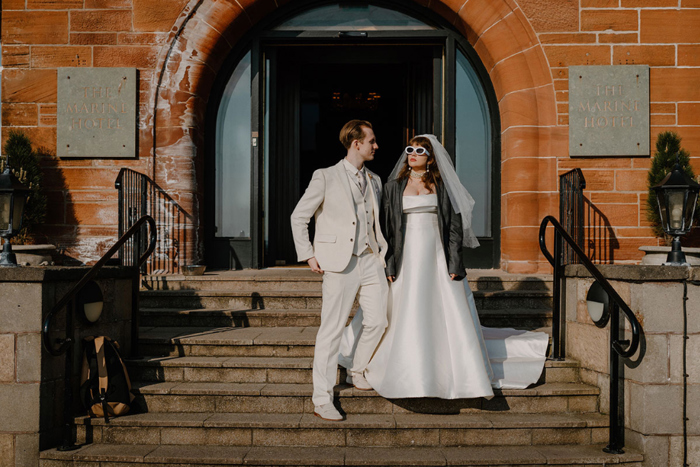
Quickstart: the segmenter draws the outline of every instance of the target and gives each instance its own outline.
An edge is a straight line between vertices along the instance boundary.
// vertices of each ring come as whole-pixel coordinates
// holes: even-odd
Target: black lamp
[[[96,322],[100,317],[103,310],[104,300],[102,291],[99,285],[94,281],[88,281],[76,297],[78,308],[82,310],[86,319],[92,323]]]
[[[16,257],[11,248],[10,238],[19,233],[21,228],[23,215],[26,202],[31,190],[21,183],[17,177],[13,174],[8,162],[4,170],[0,175],[0,237],[4,238],[4,245],[2,253],[0,253],[0,266],[9,267],[17,267]]]
[[[700,185],[684,172],[679,163],[679,154],[677,154],[676,163],[672,171],[657,185],[653,187],[656,192],[662,227],[666,234],[673,236],[672,248],[667,257],[667,262],[663,265],[680,265],[687,264],[685,256],[681,249],[680,236],[687,234],[691,230],[695,212]]]

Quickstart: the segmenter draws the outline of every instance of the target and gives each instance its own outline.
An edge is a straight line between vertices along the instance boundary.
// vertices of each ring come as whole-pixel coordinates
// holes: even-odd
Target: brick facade
[[[646,176],[649,158],[572,159],[568,157],[568,65],[650,64],[652,149],[658,132],[670,129],[678,131],[698,170],[700,163],[700,0],[416,0],[443,16],[468,38],[488,71],[499,101],[502,133],[501,266],[511,272],[528,273],[550,270],[537,246],[538,225],[544,215],[558,213],[557,174],[580,166],[588,182],[587,195],[592,224],[601,225],[607,236],[603,245],[591,245],[591,255],[602,261],[619,263],[640,261],[639,246],[657,244],[645,216]],[[252,25],[287,1],[280,0],[2,0],[2,139],[13,127],[26,131],[37,145],[56,149],[56,68],[64,66],[113,66],[138,68],[140,73],[139,158],[135,160],[44,160],[51,206],[45,233],[51,241],[68,246],[73,256],[87,262],[96,260],[115,240],[117,211],[114,181],[122,165],[150,175],[192,218],[187,248],[201,253],[202,163],[204,129],[213,127],[204,121],[209,89],[228,52]]]

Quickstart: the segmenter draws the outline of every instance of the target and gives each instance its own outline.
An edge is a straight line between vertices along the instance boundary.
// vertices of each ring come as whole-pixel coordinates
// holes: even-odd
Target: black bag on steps
[[[114,417],[128,413],[134,396],[131,392],[130,380],[125,366],[120,356],[118,343],[105,336],[97,336],[84,338],[84,348],[80,392],[82,402],[91,417],[104,417],[105,421],[109,423],[109,416]]]

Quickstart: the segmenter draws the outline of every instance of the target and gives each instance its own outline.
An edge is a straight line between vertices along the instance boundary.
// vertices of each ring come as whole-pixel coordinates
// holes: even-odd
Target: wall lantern
[[[94,281],[88,281],[76,297],[77,301],[78,311],[82,310],[87,320],[92,323],[96,322],[100,317],[103,309],[104,301],[102,291],[98,284]]]
[[[597,280],[591,286],[587,294],[586,299],[587,309],[590,317],[597,327],[604,328],[607,324],[610,318],[610,302],[608,293],[603,288]]]
[[[0,266],[11,267],[17,267],[16,257],[12,250],[10,242],[10,238],[18,234],[21,228],[23,215],[26,202],[31,190],[21,183],[18,178],[14,175],[8,163],[2,173],[0,173],[0,235],[4,240],[4,245],[2,253],[0,253]]]
[[[666,234],[673,236],[672,248],[667,257],[667,262],[663,265],[682,265],[687,264],[685,256],[681,249],[680,237],[691,231],[700,185],[682,170],[679,161],[679,155],[677,155],[676,163],[672,171],[657,185],[653,187],[656,192],[662,227]]]

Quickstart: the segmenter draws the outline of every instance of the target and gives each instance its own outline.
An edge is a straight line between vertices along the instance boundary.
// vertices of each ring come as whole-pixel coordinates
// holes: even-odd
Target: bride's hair
[[[418,145],[426,149],[429,153],[427,161],[427,170],[422,177],[422,180],[425,186],[429,188],[433,186],[437,187],[438,184],[442,183],[442,179],[440,173],[434,154],[434,149],[429,139],[421,136],[413,137],[409,142],[409,145]],[[397,178],[398,180],[402,180],[410,176],[411,168],[408,163],[408,157],[406,157],[406,161]]]

